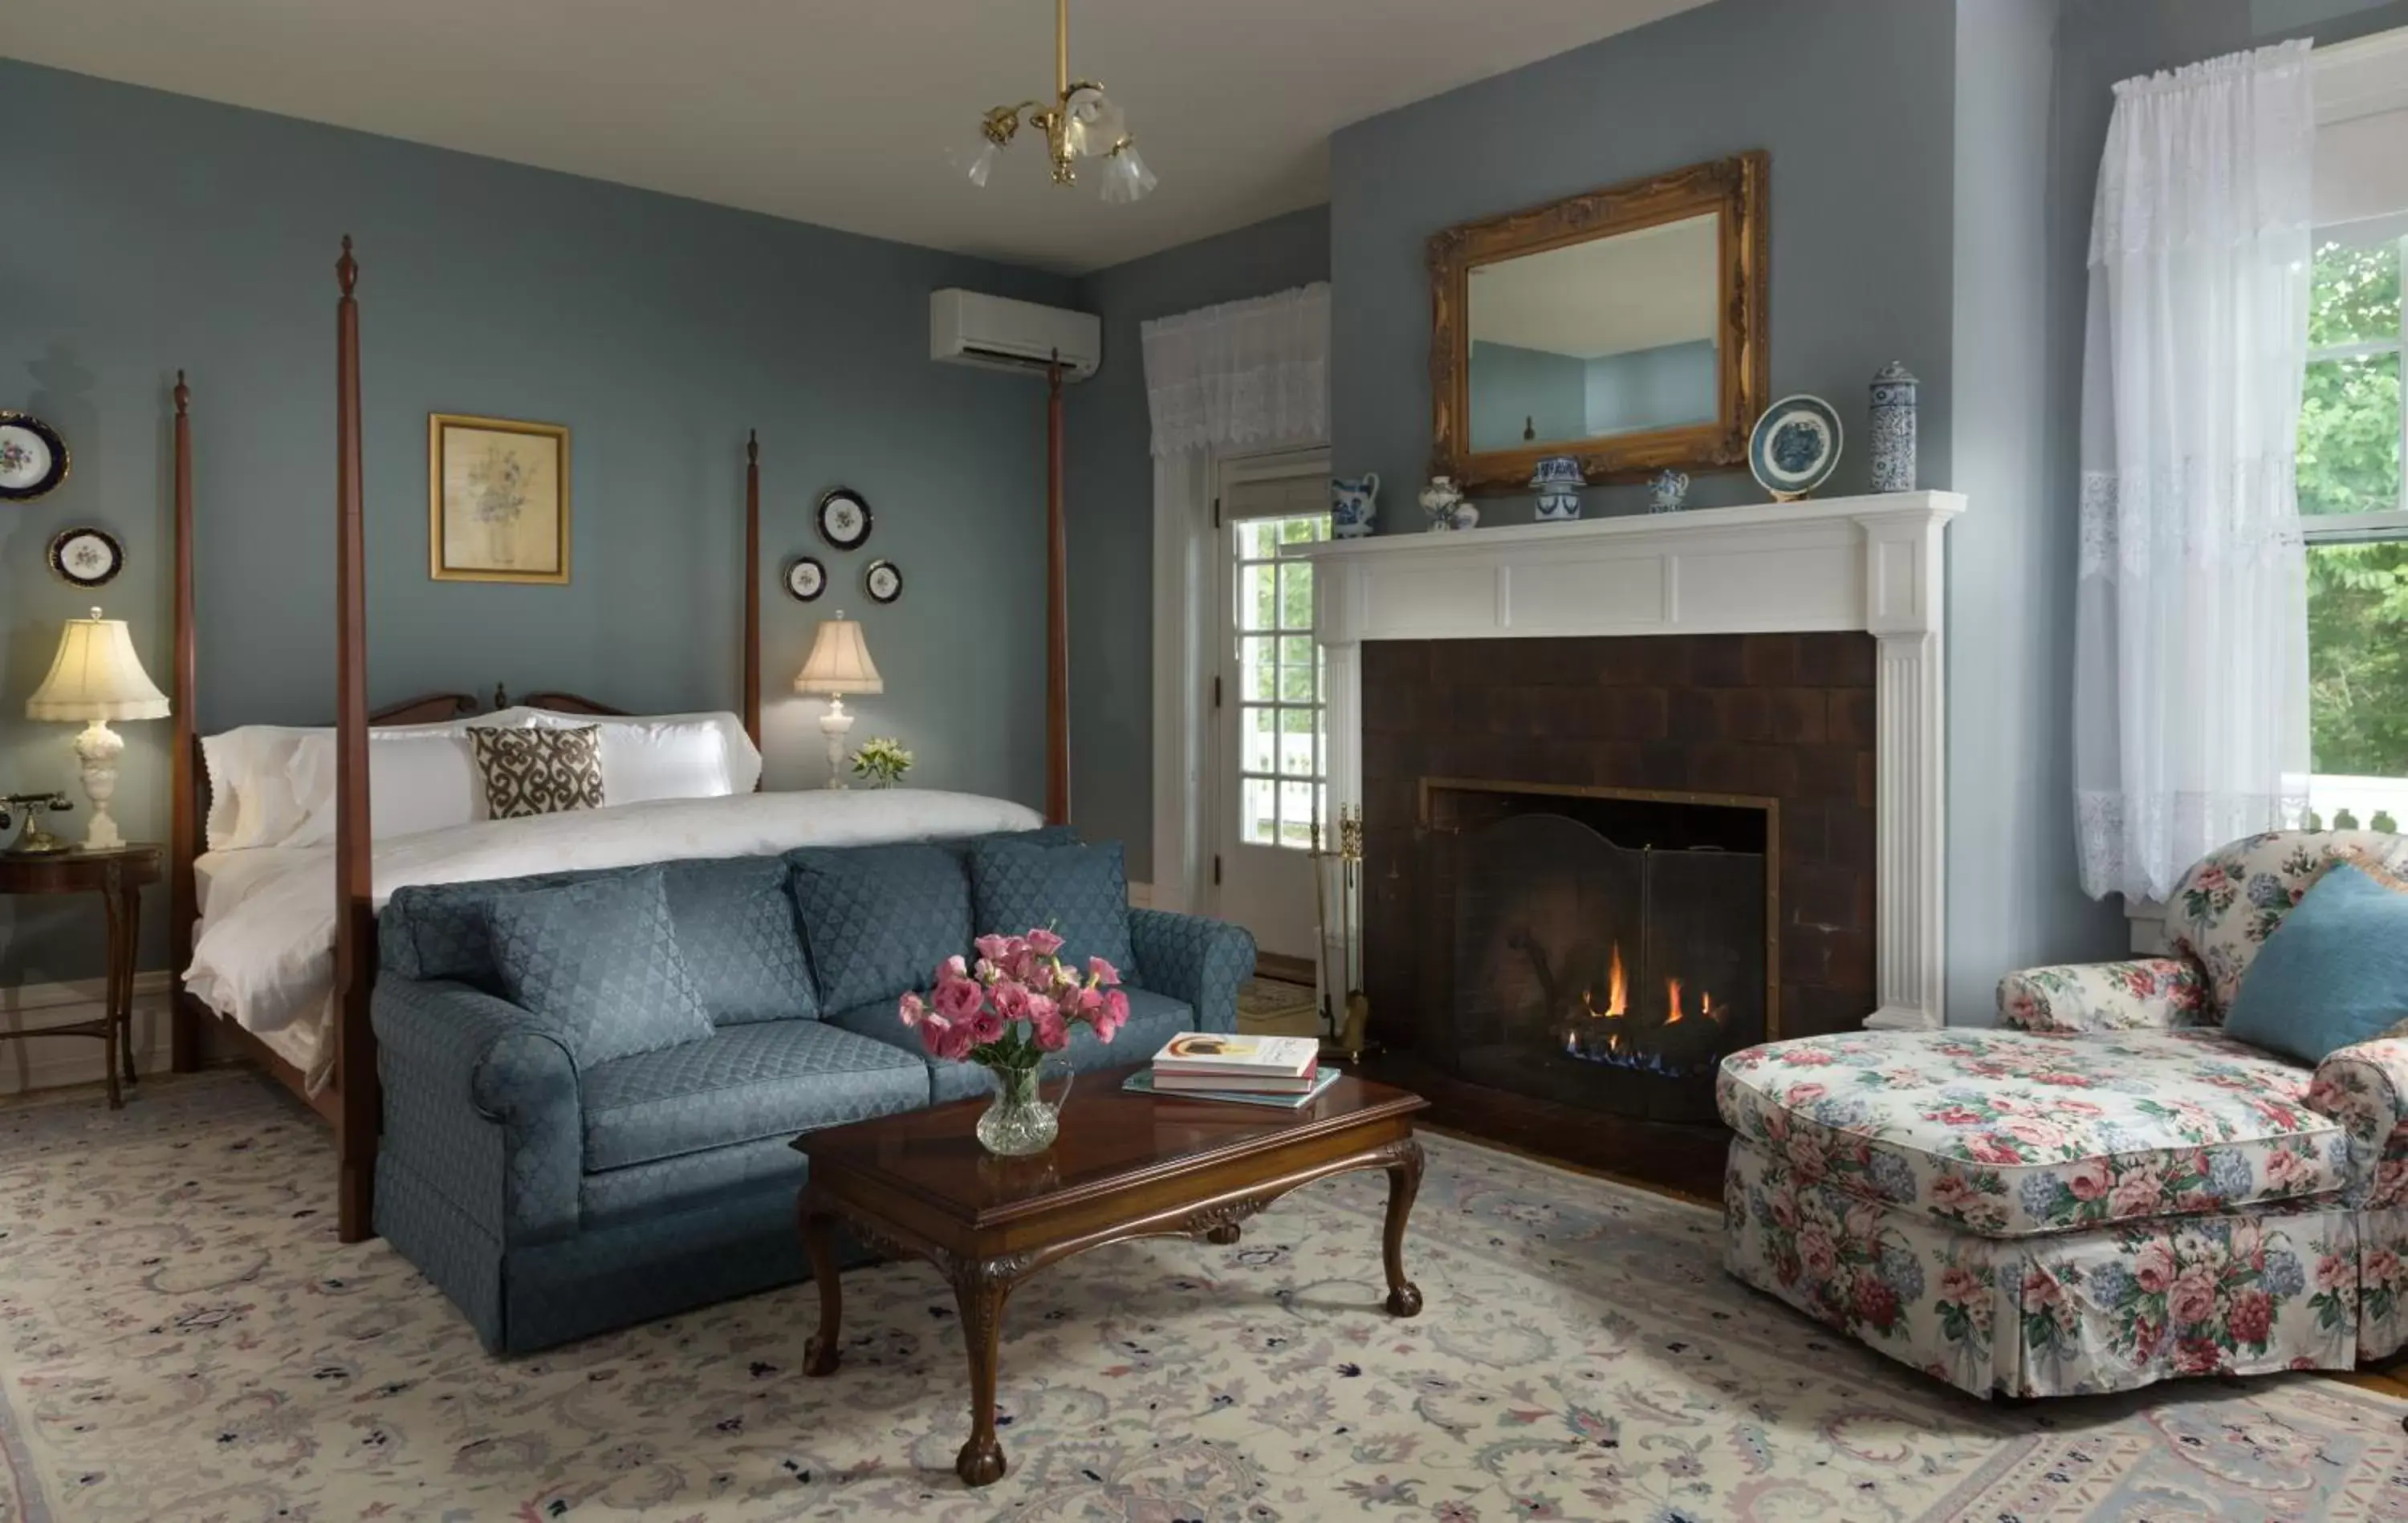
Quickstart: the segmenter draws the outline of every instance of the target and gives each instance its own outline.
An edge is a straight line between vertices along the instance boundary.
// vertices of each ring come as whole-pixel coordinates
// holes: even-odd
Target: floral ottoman
[[[2398,1347],[2392,1284],[2365,1279],[2376,1268],[2399,1279],[2398,1254],[2360,1239],[2393,1213],[2366,1213],[2348,1198],[2358,1170],[2344,1126],[2306,1103],[2313,1073],[2200,1028],[2065,1034],[2010,1030],[1856,1033],[1766,1045],[1729,1056],[1717,1075],[1717,1105],[1736,1134],[1727,1174],[1727,1268],[1742,1279],[1902,1360],[1972,1393],[2040,1396],[2127,1388],[2178,1374],[2352,1367],[2363,1348]]]

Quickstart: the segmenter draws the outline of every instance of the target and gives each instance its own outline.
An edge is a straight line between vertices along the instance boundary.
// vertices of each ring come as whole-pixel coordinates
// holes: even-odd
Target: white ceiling
[[[1717,287],[1719,219],[1709,214],[1473,268],[1469,273],[1469,329],[1473,339],[1585,359],[1712,338]]]
[[[1326,199],[1326,137],[1341,125],[1703,3],[1697,0],[1071,0],[1071,70],[1108,85],[1163,185],[1138,206],[1101,206],[1088,183],[1063,190],[1048,184],[1041,149],[1023,135],[982,192],[953,178],[944,158],[984,108],[1051,90],[1053,7],[1040,0],[7,0],[0,52],[40,64],[920,244],[1073,272],[1097,268]]]

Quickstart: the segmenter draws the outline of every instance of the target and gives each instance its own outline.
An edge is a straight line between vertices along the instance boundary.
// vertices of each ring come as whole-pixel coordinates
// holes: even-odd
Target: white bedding
[[[1010,801],[931,790],[794,791],[672,800],[463,825],[380,842],[374,855],[374,902],[380,908],[397,888],[684,859],[773,854],[808,845],[849,845],[936,838],[1034,828],[1042,822],[1036,811]],[[194,864],[208,885],[186,987],[211,1008],[271,1040],[294,1026],[308,1027],[312,1052],[331,1005],[335,899],[331,847],[320,846],[208,853]]]

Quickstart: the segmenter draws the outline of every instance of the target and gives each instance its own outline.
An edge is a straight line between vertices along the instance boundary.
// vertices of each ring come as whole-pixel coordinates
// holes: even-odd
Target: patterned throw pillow
[[[605,803],[597,726],[568,728],[478,728],[468,731],[492,818],[509,818],[600,807]]]
[[[1039,845],[1004,835],[976,841],[969,853],[976,928],[980,933],[1020,934],[1032,928],[1051,928],[1064,938],[1063,958],[1082,971],[1088,958],[1099,956],[1113,963],[1128,982],[1138,979],[1128,928],[1128,904],[1123,848],[1120,843]]]
[[[653,871],[588,879],[497,898],[486,914],[502,983],[510,1002],[559,1021],[566,1030],[572,1058],[581,1070],[610,1060],[710,1037],[714,1030],[675,938],[662,873]]]

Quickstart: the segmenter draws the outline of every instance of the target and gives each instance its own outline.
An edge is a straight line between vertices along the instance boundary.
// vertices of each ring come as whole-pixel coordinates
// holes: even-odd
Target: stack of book
[[[1154,1057],[1150,1069],[1131,1076],[1125,1087],[1136,1092],[1269,1105],[1283,1108],[1302,1108],[1339,1076],[1338,1069],[1319,1063],[1319,1042],[1310,1037],[1186,1033],[1173,1038]]]

